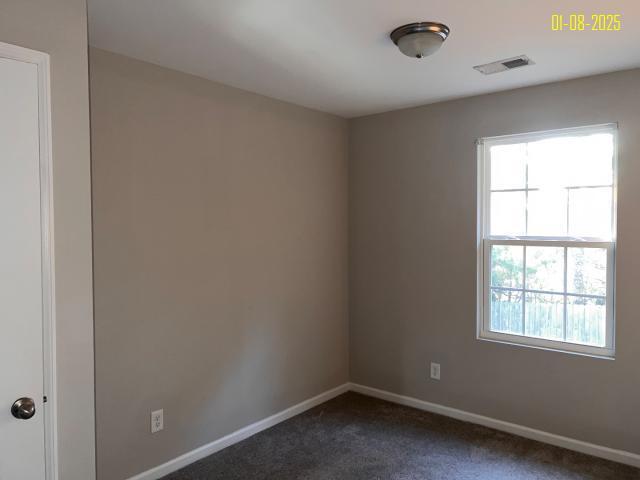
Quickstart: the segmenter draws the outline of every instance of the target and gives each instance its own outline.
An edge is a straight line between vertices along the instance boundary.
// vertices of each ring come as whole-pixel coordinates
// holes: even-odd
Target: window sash
[[[478,151],[478,214],[477,269],[478,274],[477,317],[477,338],[485,340],[608,358],[613,358],[615,353],[615,285],[615,262],[617,199],[617,126],[613,124],[505,136],[480,139],[477,143]],[[612,225],[611,238],[558,236],[490,236],[490,205],[491,185],[489,148],[496,145],[520,143],[564,136],[592,135],[598,133],[609,133],[613,135],[614,148],[613,159],[613,184],[604,186],[612,186]],[[604,248],[607,254],[606,317],[606,341],[604,347],[580,344],[557,340],[550,340],[536,337],[491,331],[491,306],[490,299],[491,289],[490,254],[492,245],[551,246],[573,248]],[[565,296],[565,305],[567,296],[590,296],[569,293],[565,292],[540,292]],[[516,288],[515,290],[526,292],[536,291]],[[517,191],[534,190],[536,188],[524,188]],[[564,321],[566,325],[567,317],[565,311]],[[588,188],[592,186],[580,186],[579,188]],[[567,266],[565,258],[565,270]]]
[[[551,349],[609,357],[614,356],[614,276],[615,242],[598,242],[558,240],[485,239],[482,242],[482,308],[478,336],[483,339],[501,340],[510,343],[534,346]],[[562,340],[553,340],[517,334],[498,332],[491,330],[491,250],[494,245],[514,245],[526,247],[531,246],[573,248],[598,248],[605,249],[607,253],[606,295],[597,295],[574,293],[566,291],[549,291],[526,288],[526,280],[521,288],[513,287],[492,287],[498,290],[523,292],[523,296],[527,293],[536,293],[563,296],[566,304],[567,297],[598,298],[605,298],[606,310],[605,345],[599,346],[588,345]],[[563,321],[566,334],[567,314],[565,310]],[[567,261],[565,257],[564,268],[566,277]],[[526,264],[524,268],[526,277]],[[523,316],[525,311],[523,306]]]

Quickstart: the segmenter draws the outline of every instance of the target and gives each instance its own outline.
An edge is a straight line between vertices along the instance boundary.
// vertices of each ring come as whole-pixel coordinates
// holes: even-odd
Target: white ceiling
[[[603,1],[593,0],[188,0],[89,0],[90,43],[94,46],[207,78],[226,84],[320,110],[350,117],[478,94],[640,66],[640,0]],[[451,36],[434,56],[419,60],[403,57],[387,36],[394,27],[414,21],[439,21],[451,27]],[[589,18],[592,13],[620,13],[623,19],[621,32],[553,32],[549,26],[552,13],[584,13]],[[480,75],[472,66],[514,56],[526,53],[537,65],[489,76]]]

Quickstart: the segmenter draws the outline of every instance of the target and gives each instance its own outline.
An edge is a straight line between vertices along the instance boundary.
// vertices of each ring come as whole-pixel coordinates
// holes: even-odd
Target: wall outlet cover
[[[162,409],[151,412],[151,433],[156,433],[164,429],[163,414],[163,409]]]

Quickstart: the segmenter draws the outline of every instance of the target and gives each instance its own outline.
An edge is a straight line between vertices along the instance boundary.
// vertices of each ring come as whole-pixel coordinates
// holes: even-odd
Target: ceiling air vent
[[[476,70],[486,75],[497,73],[517,68],[535,64],[530,58],[525,55],[521,55],[519,56],[510,58],[486,64],[472,67]]]

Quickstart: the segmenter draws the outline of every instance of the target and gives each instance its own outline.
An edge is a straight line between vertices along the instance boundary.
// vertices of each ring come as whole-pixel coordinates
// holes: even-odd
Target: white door
[[[43,480],[45,476],[45,448],[43,366],[43,286],[40,171],[38,80],[38,64],[6,58],[0,56],[0,345],[0,480]],[[36,411],[30,419],[32,408],[31,400]],[[15,407],[14,402],[23,398]]]

